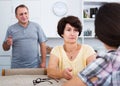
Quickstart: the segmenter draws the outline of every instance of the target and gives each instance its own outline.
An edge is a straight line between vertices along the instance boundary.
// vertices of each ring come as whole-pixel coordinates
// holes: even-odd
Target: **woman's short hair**
[[[120,45],[120,4],[118,3],[108,3],[104,4],[104,5],[100,7],[95,19],[95,31],[96,35],[98,38],[99,39],[106,44],[110,46],[117,47]]]
[[[61,19],[60,20],[58,23],[57,27],[57,31],[60,37],[61,36],[62,38],[62,33],[63,35],[64,31],[66,24],[70,24],[72,26],[76,28],[79,33],[78,37],[79,36],[80,36],[82,30],[82,26],[80,21],[78,17],[72,16],[66,16],[68,17],[64,17]]]

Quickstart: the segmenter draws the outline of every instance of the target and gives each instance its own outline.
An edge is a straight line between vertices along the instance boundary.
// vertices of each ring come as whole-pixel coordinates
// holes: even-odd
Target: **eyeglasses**
[[[49,78],[38,78],[35,80],[33,80],[33,85],[36,86],[34,85],[38,84],[42,82],[50,82],[48,83],[53,84],[53,82],[49,80],[55,80],[58,84],[59,81],[57,79]]]

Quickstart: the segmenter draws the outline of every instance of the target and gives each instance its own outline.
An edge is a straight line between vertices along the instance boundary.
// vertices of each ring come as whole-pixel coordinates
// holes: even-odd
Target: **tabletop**
[[[47,75],[13,75],[9,76],[0,76],[0,86],[60,86],[67,80],[63,79],[60,79],[60,80],[48,78]]]

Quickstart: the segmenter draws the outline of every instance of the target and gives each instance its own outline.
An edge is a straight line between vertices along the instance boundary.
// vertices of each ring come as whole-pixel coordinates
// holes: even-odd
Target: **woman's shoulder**
[[[63,46],[56,46],[52,48],[55,50],[62,49],[63,49]]]
[[[53,51],[57,51],[63,49],[63,46],[54,46],[52,50]]]
[[[59,56],[63,49],[62,46],[57,46],[53,47],[53,48],[51,52],[51,54],[53,54],[57,56]]]

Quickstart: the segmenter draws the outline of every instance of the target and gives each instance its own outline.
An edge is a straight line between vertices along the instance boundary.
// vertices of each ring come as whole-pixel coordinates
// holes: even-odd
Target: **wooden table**
[[[0,86],[34,86],[33,81],[34,80],[36,80],[38,78],[44,79],[47,78],[48,79],[47,75],[13,75],[9,76],[0,76]],[[59,80],[56,81],[55,79],[51,79],[48,81],[42,82],[35,85],[36,86],[60,86],[67,80],[63,79]],[[52,83],[53,84],[50,83],[51,81]]]

